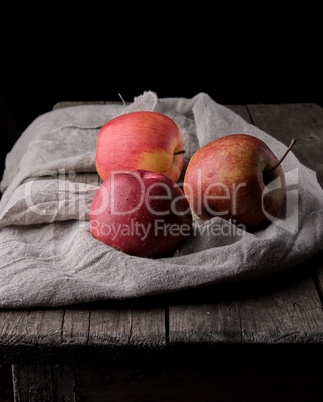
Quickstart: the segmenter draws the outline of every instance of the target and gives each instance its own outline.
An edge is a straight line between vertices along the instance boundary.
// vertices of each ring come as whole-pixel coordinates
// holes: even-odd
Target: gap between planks
[[[309,275],[295,287],[291,286],[283,287],[267,295],[257,293],[253,296],[215,303],[211,301],[196,305],[193,297],[190,304],[185,305],[171,302],[158,309],[158,323],[153,332],[153,326],[144,324],[145,330],[140,330],[140,325],[147,319],[151,325],[156,310],[152,309],[121,308],[105,310],[76,309],[27,311],[23,312],[7,312],[13,321],[6,324],[6,329],[2,328],[7,335],[7,342],[43,345],[53,345],[59,343],[65,345],[89,345],[93,344],[114,346],[139,345],[168,347],[177,343],[196,342],[226,343],[263,342],[268,343],[305,341],[322,343],[322,283],[322,275],[318,276],[313,267],[313,278]],[[291,135],[295,126],[294,115],[297,110],[298,133],[301,134],[306,127],[311,136],[318,132],[323,117],[314,118],[311,105],[249,105],[247,106],[229,106],[232,110],[239,114],[246,120],[274,136],[276,132],[282,132],[286,138]],[[303,146],[297,156],[306,164],[315,169],[315,159],[305,157]],[[56,319],[62,314],[59,335],[55,326],[55,319],[51,322],[52,310]],[[309,117],[300,118],[299,113],[306,108]],[[282,325],[281,329],[286,332],[277,333],[277,325]],[[317,269],[322,272],[322,263],[319,261]],[[75,180],[83,180],[80,176],[76,175]],[[308,303],[310,294],[312,303]],[[317,297],[313,296],[313,288]],[[103,318],[110,320],[108,324]],[[306,142],[306,148],[311,146]]]
[[[247,105],[247,107],[252,123],[259,128],[276,138],[278,132],[278,138],[288,146],[292,138],[297,138],[297,143],[292,152],[296,155],[303,164],[316,172],[319,184],[323,187],[323,161],[322,157],[323,149],[323,110],[321,106],[310,103],[302,104],[258,105]],[[312,271],[313,280],[320,299],[323,303],[323,261],[322,252],[317,255],[317,260],[315,267]]]
[[[310,273],[300,278],[298,282],[292,280],[283,286],[275,286],[274,282],[269,294],[265,287],[263,293],[252,292],[241,299],[237,298],[230,308],[226,308],[224,303],[218,305],[213,302],[198,306],[176,305],[170,307],[170,343],[174,342],[231,342],[238,343],[240,338],[241,343],[314,343],[323,341],[322,288],[323,276],[322,271],[322,258],[318,255],[307,262],[302,266],[318,264],[318,270],[311,268],[316,282]],[[306,149],[302,146],[297,155],[301,162],[315,170],[316,166],[321,166],[321,158],[323,123],[323,110],[316,105],[309,104],[301,105],[286,104],[288,105],[266,105],[228,106],[232,110],[251,123],[284,143],[289,144],[291,138],[295,136],[295,126],[300,143],[305,141]],[[306,132],[310,138],[315,138],[317,143],[313,158],[308,158],[313,144],[307,140]],[[288,272],[291,278],[295,275],[296,269]],[[217,318],[222,316],[222,329]],[[321,277],[315,277],[317,272],[321,273]]]

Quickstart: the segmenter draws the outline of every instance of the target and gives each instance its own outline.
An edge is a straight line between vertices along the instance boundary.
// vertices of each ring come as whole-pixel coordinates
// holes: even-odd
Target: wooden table
[[[61,308],[0,311],[0,362],[12,365],[15,397],[17,401],[230,401],[270,401],[323,401],[323,309],[323,261],[321,252],[312,259],[288,272],[259,281],[222,287],[217,286],[139,300],[111,301]],[[294,136],[299,141],[293,150],[303,163],[317,171],[319,181],[323,186],[323,109],[316,104],[287,104],[279,105],[228,106],[246,119],[288,145]]]

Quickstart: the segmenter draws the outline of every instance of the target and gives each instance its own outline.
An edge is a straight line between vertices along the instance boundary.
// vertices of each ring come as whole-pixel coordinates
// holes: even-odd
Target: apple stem
[[[296,140],[297,139],[293,138],[288,148],[277,164],[273,167],[266,171],[264,172],[267,173],[272,172],[274,170],[280,165],[292,148],[296,142]]]
[[[173,155],[184,154],[185,152],[185,150],[181,150],[181,151],[176,152],[175,151]]]

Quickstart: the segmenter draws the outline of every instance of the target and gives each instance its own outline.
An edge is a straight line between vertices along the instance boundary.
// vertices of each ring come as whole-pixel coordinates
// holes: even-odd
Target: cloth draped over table
[[[93,238],[89,230],[89,211],[92,200],[98,188],[98,183],[78,183],[63,179],[78,172],[95,172],[95,155],[97,136],[101,127],[112,118],[125,113],[144,110],[160,112],[169,116],[178,124],[183,134],[185,151],[184,171],[193,153],[203,146],[219,137],[234,133],[246,133],[262,139],[278,157],[286,151],[286,146],[271,136],[245,121],[231,110],[217,103],[206,94],[201,93],[190,99],[180,98],[158,98],[154,92],[146,92],[129,105],[83,105],[54,110],[39,117],[27,128],[8,155],[1,187],[3,194],[0,205],[0,307],[56,306],[107,299],[123,299],[165,293],[207,285],[242,281],[266,276],[292,267],[309,258],[323,247],[323,192],[313,171],[302,165],[291,151],[282,164],[286,178],[286,217],[272,222],[267,228],[252,233],[218,217],[204,223],[195,221],[191,236],[168,257],[153,259],[134,257],[116,250]]]

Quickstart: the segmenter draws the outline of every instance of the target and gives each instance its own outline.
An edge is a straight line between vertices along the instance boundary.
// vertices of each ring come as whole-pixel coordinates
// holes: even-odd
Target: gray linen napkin
[[[286,149],[284,145],[264,132],[249,124],[230,110],[212,100],[207,94],[201,93],[191,99],[177,98],[159,99],[154,92],[146,92],[130,105],[99,105],[77,106],[53,111],[39,117],[28,127],[7,157],[5,173],[1,185],[4,192],[0,205],[0,307],[55,306],[106,299],[136,297],[174,291],[198,286],[257,278],[290,268],[310,257],[323,247],[323,191],[317,181],[315,173],[301,164],[291,152],[283,163],[287,187],[286,208],[288,217],[274,221],[265,229],[252,233],[243,230],[236,225],[217,217],[203,224],[196,219],[191,236],[171,255],[163,258],[151,259],[130,256],[107,246],[93,238],[89,230],[89,209],[99,183],[76,183],[63,179],[78,172],[95,172],[95,153],[97,136],[101,126],[115,116],[133,111],[148,110],[164,113],[176,121],[183,134],[185,151],[185,169],[190,158],[197,149],[221,136],[234,133],[248,133],[264,140],[277,156],[282,155]]]

